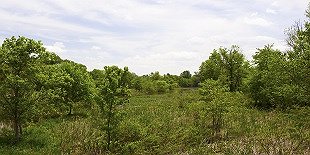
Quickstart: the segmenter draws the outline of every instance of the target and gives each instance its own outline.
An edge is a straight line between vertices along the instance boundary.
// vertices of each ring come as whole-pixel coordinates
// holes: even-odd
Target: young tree
[[[0,116],[2,120],[12,122],[15,135],[15,142],[18,142],[20,140],[22,133],[22,127],[23,123],[27,120],[27,114],[31,113],[32,105],[31,98],[36,88],[36,84],[34,76],[38,67],[47,62],[47,56],[54,56],[47,53],[41,42],[30,39],[24,37],[12,38],[5,39],[1,47],[0,52],[0,105],[1,103],[0,112]],[[49,61],[48,62],[53,63]]]
[[[98,104],[106,120],[106,124],[105,128],[104,128],[107,134],[107,150],[109,150],[110,152],[111,146],[111,142],[114,142],[115,131],[117,127],[119,121],[118,114],[118,110],[119,106],[129,101],[129,89],[128,91],[129,79],[128,77],[129,73],[128,68],[121,69],[116,66],[106,66],[102,72],[101,74],[99,73],[96,75],[102,75],[102,76],[96,79],[96,83],[99,94],[98,95]]]
[[[200,86],[199,91],[202,96],[201,100],[202,99],[205,103],[206,102],[205,108],[207,113],[206,112],[206,116],[211,114],[212,120],[212,128],[215,140],[216,139],[222,138],[221,137],[220,133],[224,125],[224,115],[227,111],[227,102],[226,100],[229,95],[231,95],[230,92],[226,92],[228,91],[228,87],[223,86],[218,80],[214,80],[210,79],[202,83],[200,83]]]

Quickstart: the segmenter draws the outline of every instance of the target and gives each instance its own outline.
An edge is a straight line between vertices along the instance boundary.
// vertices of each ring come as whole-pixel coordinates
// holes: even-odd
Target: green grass
[[[284,111],[272,110],[274,111],[263,111],[250,107],[251,100],[246,96],[239,93],[233,93],[225,97],[225,107],[227,110],[223,115],[224,122],[219,137],[214,135],[212,128],[212,118],[209,109],[210,103],[205,103],[199,100],[200,96],[197,89],[179,89],[174,92],[164,94],[148,95],[138,93],[134,93],[129,103],[120,108],[123,120],[117,130],[117,137],[118,141],[114,144],[115,148],[113,154],[282,154],[310,154],[310,108],[297,108]],[[28,125],[24,132],[23,139],[19,144],[15,145],[9,143],[10,136],[1,136],[0,143],[0,154],[97,154],[107,154],[104,151],[105,135],[100,129],[99,120],[93,116],[87,117],[79,117],[75,116],[68,118],[59,118],[46,120],[33,124]]]

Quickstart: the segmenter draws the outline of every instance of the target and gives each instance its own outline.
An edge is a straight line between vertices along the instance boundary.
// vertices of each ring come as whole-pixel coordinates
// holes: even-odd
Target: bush
[[[206,102],[209,102],[218,97],[223,93],[227,91],[228,91],[228,86],[227,88],[224,84],[223,86],[219,80],[206,80],[205,82],[201,83],[200,82],[200,86],[199,91],[202,96],[202,100]]]
[[[154,94],[156,92],[156,88],[154,82],[153,82],[149,80],[144,80],[142,83],[142,88],[143,92],[147,93],[148,94]]]
[[[158,93],[164,93],[169,91],[169,85],[166,81],[158,80],[159,81],[155,81],[155,88]]]
[[[179,82],[178,82],[180,87],[184,87],[182,88],[188,87],[192,87],[193,86],[193,82],[192,79],[188,78],[183,78],[182,76],[179,80]]]

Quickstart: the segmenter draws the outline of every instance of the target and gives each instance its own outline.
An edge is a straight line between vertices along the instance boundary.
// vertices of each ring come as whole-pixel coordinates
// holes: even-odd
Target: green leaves
[[[2,105],[0,108],[1,118],[7,121],[12,121],[13,123],[15,134],[15,141],[19,141],[21,134],[23,121],[27,121],[27,114],[31,114],[31,106],[32,108],[31,97],[35,90],[36,83],[33,82],[36,81],[34,74],[37,68],[41,65],[43,65],[43,63],[39,61],[43,53],[46,53],[45,49],[40,42],[35,41],[24,37],[17,38],[13,37],[5,39],[1,47],[0,52],[1,59],[0,62],[0,74],[1,72],[0,81],[0,95],[0,104]]]
[[[228,87],[223,86],[217,79],[217,81],[213,80],[208,80],[200,84],[200,86],[199,91],[202,96],[202,100],[206,102],[209,102],[213,100],[225,92],[229,91],[228,90]]]
[[[95,80],[98,94],[97,99],[97,103],[99,106],[103,115],[103,117],[106,121],[103,128],[107,134],[107,150],[111,151],[111,146],[112,148],[116,141],[115,137],[116,133],[115,134],[117,127],[118,129],[118,124],[120,120],[120,114],[118,111],[119,106],[129,101],[129,91],[128,89],[130,80],[129,79],[129,72],[127,67],[121,69],[116,66],[105,66],[103,71],[98,70],[94,70],[91,74]]]
[[[43,66],[38,76],[41,77],[41,82],[45,91],[51,93],[48,94],[49,100],[52,104],[56,104],[58,106],[67,106],[68,110],[70,115],[71,114],[73,106],[79,103],[90,104],[93,97],[94,93],[95,86],[92,79],[88,73],[85,66],[69,61],[65,61],[58,64]]]
[[[252,97],[256,102],[256,105],[263,108],[272,108],[279,107],[283,109],[291,107],[294,105],[309,105],[309,96],[307,92],[307,88],[309,90],[307,81],[310,80],[306,77],[310,74],[303,72],[305,68],[298,65],[301,61],[300,57],[295,57],[297,53],[291,52],[287,54],[286,53],[282,53],[278,50],[274,50],[271,45],[266,45],[263,49],[259,49],[255,56],[253,56],[256,69],[250,83],[250,86]],[[310,61],[307,61],[303,66],[308,64]]]
[[[246,76],[247,71],[247,65],[243,55],[240,52],[240,48],[237,46],[232,46],[231,49],[223,48],[219,48],[218,50],[214,50],[209,59],[202,63],[199,70],[199,75],[202,81],[204,81],[208,79],[218,80],[225,85],[228,85],[231,92],[236,91],[241,89],[243,80]]]

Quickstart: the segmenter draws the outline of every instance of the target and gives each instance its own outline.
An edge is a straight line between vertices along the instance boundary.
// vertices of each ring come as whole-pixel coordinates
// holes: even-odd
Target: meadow
[[[103,154],[219,154],[310,154],[310,107],[297,107],[286,110],[272,109],[274,110],[261,110],[252,106],[252,101],[248,96],[238,92],[227,93],[222,102],[225,103],[222,118],[221,126],[218,133],[214,128],[213,119],[213,114],[209,109],[213,107],[210,103],[202,101],[198,89],[193,89],[189,88],[185,89],[179,88],[171,92],[151,95],[132,90],[132,96],[129,102],[119,107],[119,114],[121,119],[115,132],[115,141],[113,141],[113,152],[104,152],[105,134],[101,129],[100,123],[102,120],[93,117],[96,112],[95,107],[91,107],[92,110],[75,111],[74,115],[44,119],[37,122],[30,122],[24,130],[23,139],[17,144],[12,144],[11,141],[14,137],[12,133],[3,129],[1,130],[0,149],[0,154]]]

